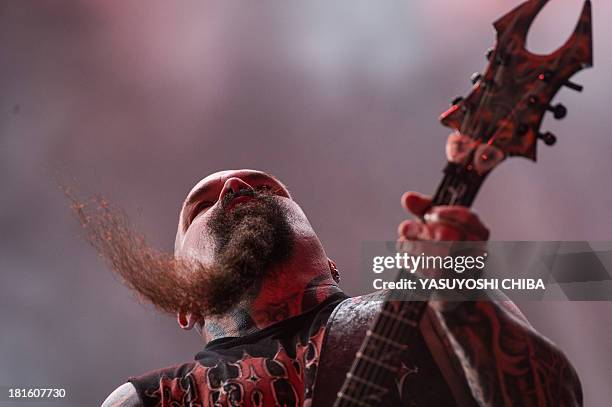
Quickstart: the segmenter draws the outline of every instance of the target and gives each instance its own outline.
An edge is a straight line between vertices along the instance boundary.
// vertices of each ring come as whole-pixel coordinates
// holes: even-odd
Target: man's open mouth
[[[249,195],[238,195],[230,200],[226,206],[225,205],[225,210],[227,211],[231,210],[236,206],[245,203],[254,199],[256,198],[251,194],[247,194]]]

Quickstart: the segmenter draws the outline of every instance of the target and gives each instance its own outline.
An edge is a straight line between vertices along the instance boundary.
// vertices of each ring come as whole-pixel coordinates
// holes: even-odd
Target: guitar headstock
[[[465,166],[481,175],[486,174],[507,156],[522,156],[535,161],[537,140],[541,139],[548,145],[554,144],[555,136],[550,133],[541,133],[540,129],[544,114],[550,110],[558,120],[568,113],[563,105],[551,106],[551,101],[563,85],[580,92],[581,86],[570,82],[570,78],[577,72],[592,65],[592,33],[590,0],[585,1],[578,23],[572,35],[559,49],[548,55],[533,54],[526,49],[527,33],[536,16],[549,0],[529,0],[494,22],[497,33],[497,42],[495,47],[487,52],[489,63],[483,75],[475,74],[472,78],[474,85],[468,97],[455,99],[452,106],[440,116],[442,124],[456,131],[449,138],[447,145],[447,158],[449,162]]]

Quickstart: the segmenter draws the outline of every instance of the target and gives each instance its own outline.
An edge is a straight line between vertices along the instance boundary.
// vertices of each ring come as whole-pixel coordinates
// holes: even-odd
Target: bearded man
[[[174,256],[157,252],[132,233],[124,218],[103,201],[97,211],[74,200],[74,204],[91,242],[129,286],[161,310],[176,315],[181,329],[196,329],[206,344],[193,361],[132,377],[108,396],[102,406],[331,406],[368,327],[381,305],[381,293],[349,299],[338,287],[339,275],[306,217],[285,186],[273,176],[253,169],[216,172],[200,181],[187,196],[180,213]],[[479,405],[572,406],[583,404],[580,383],[572,366],[552,343],[538,334],[511,302],[480,301],[445,308],[441,302],[431,302],[420,325],[421,334],[409,348],[382,405],[425,406]],[[415,193],[405,193],[402,199],[403,206],[418,219],[404,221],[399,227],[399,240],[488,240],[488,231],[475,214],[465,207],[431,207],[430,199]]]

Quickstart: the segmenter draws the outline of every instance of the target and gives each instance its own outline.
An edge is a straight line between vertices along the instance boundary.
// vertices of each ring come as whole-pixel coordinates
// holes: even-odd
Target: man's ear
[[[330,270],[332,277],[336,283],[339,283],[340,279],[340,274],[336,265],[334,261],[328,258],[328,262]]]
[[[193,327],[198,321],[198,319],[193,314],[189,313],[185,313],[181,311],[177,313],[177,321],[181,329],[187,330],[191,330]]]

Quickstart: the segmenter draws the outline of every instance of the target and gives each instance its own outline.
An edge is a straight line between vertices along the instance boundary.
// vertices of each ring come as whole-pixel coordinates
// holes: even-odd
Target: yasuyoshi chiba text
[[[413,280],[404,278],[397,281],[385,281],[382,279],[377,279],[373,280],[373,288],[377,290],[414,290],[418,289],[429,290],[497,290],[501,289],[508,290],[545,290],[546,288],[542,279],[517,278],[513,279],[508,278],[504,279],[494,278],[441,278],[437,279],[429,278],[424,278]]]

